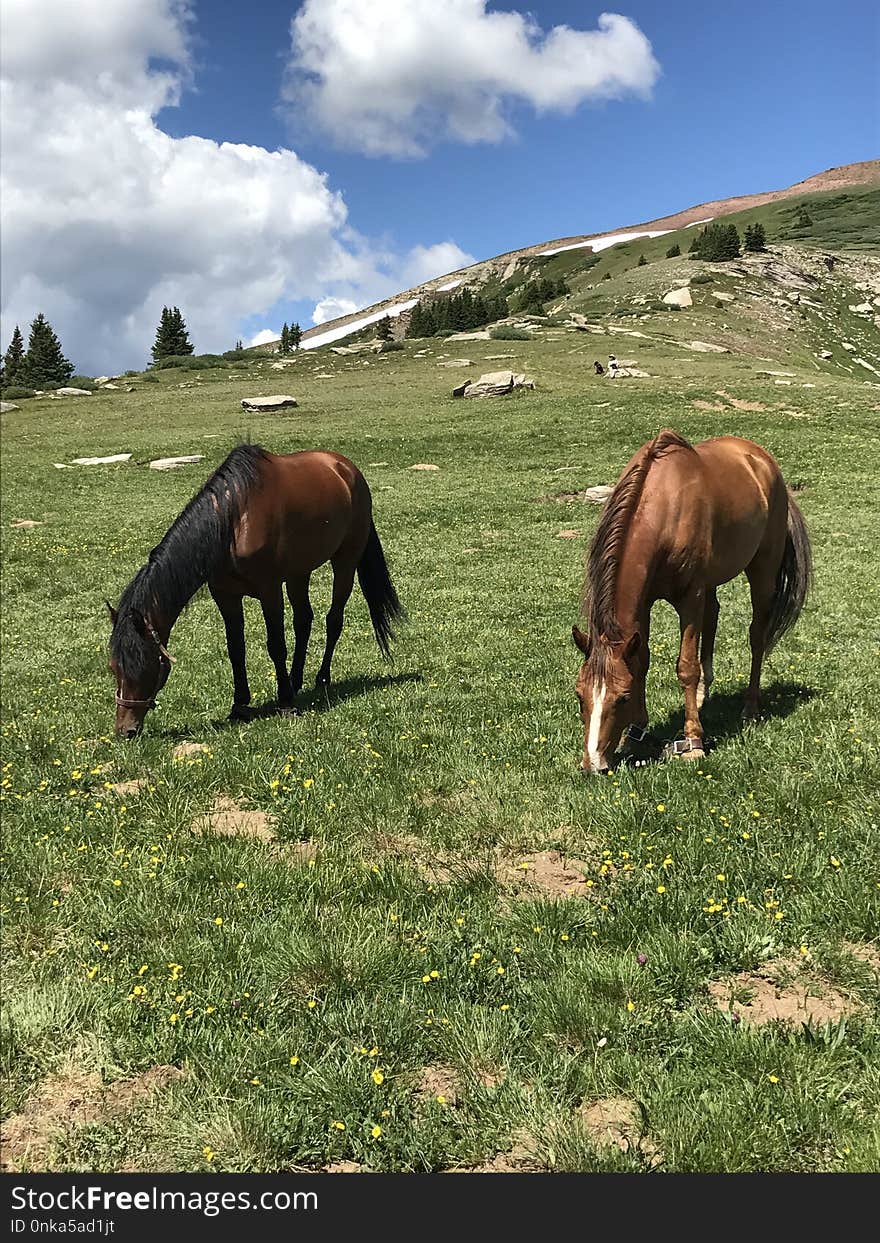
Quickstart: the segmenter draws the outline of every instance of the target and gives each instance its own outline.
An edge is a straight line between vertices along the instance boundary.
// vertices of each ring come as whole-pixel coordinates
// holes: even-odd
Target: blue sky
[[[44,310],[79,368],[93,372],[143,365],[163,303],[182,307],[199,350],[221,349],[297,318],[306,328],[342,307],[362,306],[475,259],[560,236],[611,230],[719,197],[782,187],[831,166],[878,157],[880,6],[873,0],[747,2],[733,6],[687,0],[632,0],[604,18],[602,6],[568,0],[533,0],[529,7],[478,0],[258,0],[245,7],[222,0],[76,0],[4,0],[1,10],[5,107],[0,165],[3,338]]]
[[[401,247],[450,234],[467,251],[481,258],[547,238],[607,229],[671,212],[704,200],[782,187],[828,167],[876,157],[880,152],[880,7],[871,0],[777,0],[726,5],[696,0],[644,0],[607,6],[561,0],[489,6],[530,12],[544,30],[555,25],[591,28],[606,7],[632,18],[650,40],[662,72],[650,101],[628,100],[581,106],[573,116],[537,118],[529,108],[514,109],[517,138],[496,145],[445,143],[423,160],[376,159],[337,151],[278,109],[280,81],[289,44],[289,24],[296,6],[282,0],[262,0],[253,7],[230,6],[225,0],[198,0],[197,90],[186,94],[180,107],[161,114],[160,125],[176,136],[190,133],[271,147],[291,146],[324,172],[344,195],[355,227],[373,236],[389,232]]]

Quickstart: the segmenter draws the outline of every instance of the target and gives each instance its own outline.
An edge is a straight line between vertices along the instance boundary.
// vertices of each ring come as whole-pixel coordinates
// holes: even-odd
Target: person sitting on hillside
[[[609,356],[608,370],[609,378],[613,379],[618,377],[619,371],[619,366],[616,357],[613,354]]]
[[[594,363],[595,375],[604,375],[604,369],[601,363],[597,359]]]

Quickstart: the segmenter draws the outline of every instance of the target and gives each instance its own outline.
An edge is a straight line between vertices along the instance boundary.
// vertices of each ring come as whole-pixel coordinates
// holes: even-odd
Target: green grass
[[[97,1071],[109,1082],[169,1063],[186,1075],[146,1104],[55,1138],[44,1163],[56,1169],[280,1170],[350,1160],[378,1170],[437,1170],[488,1159],[526,1131],[537,1164],[552,1169],[643,1170],[647,1156],[596,1145],[577,1119],[581,1103],[620,1095],[638,1103],[665,1170],[876,1170],[880,1048],[877,977],[845,948],[878,937],[878,480],[877,391],[847,376],[800,369],[791,388],[777,388],[752,355],[696,356],[684,370],[674,340],[625,341],[655,378],[611,383],[592,376],[592,359],[610,343],[570,334],[513,344],[511,366],[535,376],[537,391],[492,402],[453,402],[454,374],[435,366],[443,341],[370,359],[301,354],[283,380],[301,403],[288,417],[243,415],[240,397],[279,387],[273,371],[218,371],[187,380],[169,371],[148,386],[61,403],[38,398],[3,418],[5,943],[3,1053],[7,1114],[17,1114],[60,1067]],[[582,738],[574,693],[576,654],[569,640],[595,508],[542,497],[613,480],[633,451],[666,424],[695,439],[728,432],[753,437],[774,453],[800,492],[814,547],[817,585],[804,616],[767,665],[767,718],[741,731],[737,711],[747,675],[747,595],[742,581],[723,588],[714,701],[704,715],[718,746],[699,768],[676,762],[585,781],[576,774]],[[105,611],[196,488],[240,435],[279,451],[332,446],[364,467],[394,579],[410,614],[390,668],[379,661],[361,596],[351,599],[329,699],[307,694],[302,718],[224,726],[232,689],[219,618],[209,598],[199,596],[171,635],[178,662],[140,741],[114,743]],[[709,983],[790,956],[853,999],[857,1012],[832,1027],[737,1026],[711,1002]],[[497,861],[558,849],[585,864],[590,896],[561,900],[515,893],[498,875]],[[681,720],[673,611],[656,606],[649,697],[653,728],[671,736]],[[279,842],[198,835],[192,823],[222,793],[271,814]],[[255,698],[268,700],[274,689],[257,608],[248,607],[249,662]],[[455,1067],[459,1088],[444,1104],[420,1087],[426,1067]],[[160,475],[134,463],[167,454],[205,453],[202,465]],[[54,470],[53,461],[132,451],[130,466]],[[493,369],[494,342],[469,342],[476,371]],[[104,784],[146,777],[142,792],[119,800]],[[210,749],[180,763],[171,752],[183,737]],[[716,390],[765,405],[763,412],[732,409]],[[312,592],[318,618],[329,601],[325,571]],[[317,624],[308,668],[315,674],[322,644]],[[301,841],[317,851],[312,866],[292,846]],[[11,530],[20,517],[43,525]]]

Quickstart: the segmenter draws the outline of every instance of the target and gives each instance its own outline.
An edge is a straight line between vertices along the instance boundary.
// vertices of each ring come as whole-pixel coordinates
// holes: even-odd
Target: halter
[[[156,694],[163,687],[170,671],[171,664],[175,663],[175,658],[171,656],[162,642],[154,626],[148,619],[144,618],[144,622],[149,635],[155,642],[159,650],[160,676],[164,667],[165,675],[157,685]],[[156,708],[155,695],[148,699],[127,699],[122,697],[117,690],[116,697],[116,706],[127,708],[144,708],[148,711]]]
[[[646,727],[642,727],[634,725],[630,725],[624,732],[624,741],[640,743],[644,742],[656,745],[662,745],[660,740]]]

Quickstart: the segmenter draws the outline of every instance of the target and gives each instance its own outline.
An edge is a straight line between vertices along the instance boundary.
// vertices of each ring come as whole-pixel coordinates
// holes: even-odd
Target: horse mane
[[[155,644],[148,641],[135,622],[136,614],[148,618],[154,608],[174,620],[228,556],[247,496],[261,485],[261,464],[267,459],[266,451],[259,445],[243,444],[235,447],[185,507],[122,593],[110,642],[111,654],[126,675],[133,678],[145,671],[153,656]]]
[[[592,643],[591,658],[601,662],[604,645],[597,642],[600,635],[613,644],[623,637],[614,612],[618,569],[633,512],[637,506],[651,465],[666,452],[672,449],[694,450],[690,443],[671,429],[664,429],[650,442],[643,446],[630,466],[619,480],[604,507],[602,515],[588,552],[587,571],[581,598],[581,610],[589,620]]]

